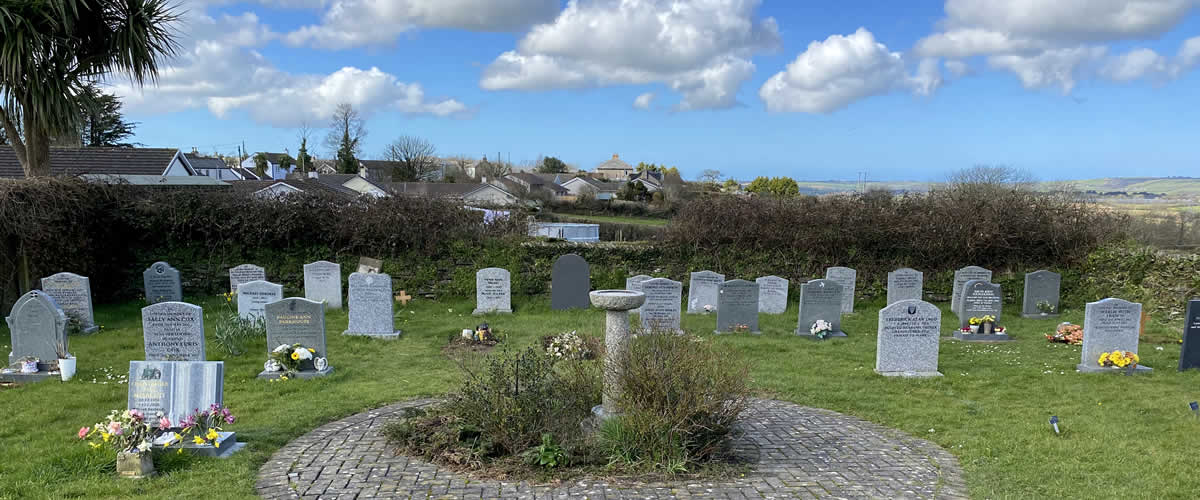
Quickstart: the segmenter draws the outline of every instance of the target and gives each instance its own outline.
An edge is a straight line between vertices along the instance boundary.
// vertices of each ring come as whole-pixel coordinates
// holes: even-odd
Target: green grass
[[[665,227],[670,221],[666,219],[645,217],[621,216],[599,215],[585,215],[558,213],[553,213],[554,216],[573,222],[608,223],[630,224],[660,227]]]
[[[1048,343],[1041,337],[1057,323],[1013,318],[1011,303],[1006,324],[1019,341],[1007,344],[969,345],[948,341],[941,344],[940,370],[946,377],[930,380],[889,379],[873,374],[877,304],[863,304],[842,322],[850,338],[816,342],[790,336],[796,320],[795,305],[784,315],[762,317],[763,336],[711,336],[716,316],[685,316],[684,326],[749,357],[752,363],[752,385],[766,396],[847,413],[936,442],[959,458],[973,498],[1080,498],[1096,496],[1098,488],[1116,488],[1127,498],[1191,498],[1200,487],[1200,479],[1188,466],[1200,447],[1200,421],[1191,415],[1186,403],[1200,398],[1200,372],[1176,373],[1179,345],[1142,343],[1143,363],[1156,369],[1152,374],[1133,377],[1075,374],[1081,348]],[[276,383],[255,380],[266,353],[265,341],[249,354],[226,361],[225,399],[241,419],[232,427],[249,447],[226,461],[165,454],[158,462],[161,478],[133,482],[113,477],[113,454],[93,451],[73,437],[78,428],[101,420],[110,409],[125,408],[127,386],[105,381],[104,373],[126,373],[129,360],[143,358],[138,303],[97,307],[98,322],[107,327],[100,334],[72,339],[71,349],[79,358],[79,374],[69,383],[54,381],[0,390],[4,418],[0,427],[0,498],[253,498],[256,470],[283,444],[326,422],[400,400],[443,393],[454,388],[460,379],[454,364],[440,352],[448,335],[480,322],[470,316],[472,301],[431,302],[418,300],[396,312],[406,336],[394,343],[340,335],[346,324],[345,311],[327,315],[329,360],[336,372],[325,379]],[[534,343],[541,335],[571,330],[602,336],[604,316],[601,311],[549,312],[545,298],[516,299],[516,315],[485,318],[517,347]],[[1052,414],[1060,417],[1064,435],[1055,437],[1046,422]],[[1156,339],[1179,335],[1154,322],[1149,329]],[[1082,309],[1067,309],[1063,321],[1082,322]],[[209,359],[224,359],[209,337]],[[218,312],[216,299],[202,301],[208,312]],[[946,311],[942,319],[947,332],[954,322]]]

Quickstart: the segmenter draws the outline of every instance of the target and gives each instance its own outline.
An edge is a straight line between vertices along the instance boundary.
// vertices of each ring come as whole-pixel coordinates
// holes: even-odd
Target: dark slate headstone
[[[68,317],[77,319],[84,333],[92,333],[98,329],[94,321],[93,304],[89,278],[68,272],[62,272],[41,279],[41,289],[52,298]]]
[[[235,294],[238,290],[238,285],[255,281],[266,281],[265,269],[259,266],[251,264],[242,264],[229,269],[230,292]]]
[[[842,303],[842,313],[854,313],[854,302],[856,286],[857,270],[846,267],[831,267],[826,270],[825,279],[834,281],[841,285],[843,294]]]
[[[128,409],[136,409],[151,417],[161,411],[177,428],[180,422],[198,409],[207,409],[211,404],[223,404],[223,361],[130,361],[128,379]]]
[[[1061,279],[1061,274],[1046,270],[1040,270],[1025,274],[1023,306],[1022,315],[1027,318],[1050,317],[1059,317],[1059,306]],[[1039,308],[1039,304],[1048,304],[1049,310],[1044,312]]]
[[[645,301],[641,308],[640,318],[642,329],[648,331],[659,332],[682,333],[680,328],[682,296],[682,283],[665,278],[653,278],[642,283],[641,290],[645,296]]]
[[[1179,371],[1182,371],[1193,368],[1200,368],[1200,299],[1193,299],[1188,302],[1184,324],[1183,342],[1181,348]]]
[[[877,340],[876,372],[884,376],[927,377],[943,376],[938,371],[938,355],[940,343],[940,328],[941,312],[935,305],[919,300],[903,300],[889,305],[879,312]]]
[[[989,315],[995,317],[994,326],[1001,326],[1002,318],[1003,296],[1000,285],[978,280],[971,280],[964,285],[961,294],[961,305],[958,314],[960,327],[953,332],[954,337],[960,340],[971,341],[1004,341],[1011,340],[1006,333],[996,333],[986,334],[981,331],[977,333],[962,333],[961,328],[968,327],[970,318],[975,317],[981,318]]]
[[[479,270],[476,274],[477,308],[473,311],[474,315],[493,313],[512,314],[511,301],[511,273],[505,269],[492,267]]]
[[[237,304],[239,317],[252,321],[263,316],[266,305],[283,299],[283,286],[260,280],[239,283],[237,290]]]
[[[327,308],[336,309],[341,309],[343,304],[340,264],[327,261],[318,261],[303,265],[305,298],[319,302],[324,302]]]
[[[962,286],[971,280],[979,280],[988,282],[992,282],[992,271],[976,266],[969,266],[955,271],[951,301],[951,310],[956,313],[960,312]]]
[[[1138,349],[1141,320],[1142,304],[1115,298],[1106,299],[1086,304],[1081,362],[1077,367],[1078,371],[1088,373],[1114,371],[1113,369],[1099,366],[1099,358],[1102,353],[1119,350],[1137,353]],[[1139,372],[1150,371],[1151,368],[1139,364],[1135,370]]]
[[[65,332],[66,316],[50,295],[38,290],[32,290],[19,298],[14,305],[10,315],[5,319],[10,331],[12,347],[8,360],[10,364],[17,362],[20,358],[31,356],[39,359],[39,369],[57,365],[59,343],[63,344],[63,350],[67,349],[68,338]]]
[[[887,290],[887,305],[903,300],[923,300],[923,273],[910,268],[902,268],[888,273]]]
[[[179,271],[165,262],[155,262],[143,273],[145,297],[148,304],[154,304],[162,302],[177,302],[182,300],[181,280]]]
[[[362,273],[356,272],[351,274],[348,280],[349,288],[348,298],[349,312],[349,323],[344,335],[360,335],[386,339],[397,339],[401,333],[394,328],[394,322],[392,282],[389,275],[380,273]]]
[[[761,333],[758,323],[759,303],[759,285],[755,282],[738,279],[722,282],[718,288],[717,328],[715,333],[721,334],[741,332],[757,334]]]
[[[691,272],[688,293],[687,313],[705,313],[705,306],[711,306],[715,311],[719,307],[718,303],[719,285],[724,282],[726,276],[707,270],[697,272]]]
[[[287,298],[266,305],[265,313],[268,352],[282,345],[300,344],[305,347],[315,349],[313,361],[302,363],[298,375],[302,378],[308,378],[327,375],[333,369],[328,363],[324,314],[325,309],[323,303],[301,298]],[[269,372],[265,371],[259,374],[259,378],[277,378],[281,372]]]
[[[756,282],[759,286],[759,312],[767,314],[781,314],[785,312],[787,305],[789,284],[789,280],[775,276],[757,277]]]
[[[554,263],[552,268],[551,299],[551,310],[586,309],[591,305],[589,297],[590,287],[590,266],[581,256],[574,254],[566,254],[558,258]]]
[[[163,302],[142,308],[142,320],[146,361],[205,361],[205,341],[202,307],[180,302]]]
[[[817,320],[823,320],[831,324],[832,330],[828,337],[846,337],[841,328],[842,300],[844,296],[840,284],[835,281],[824,279],[815,279],[801,285],[797,328],[795,334],[805,336],[812,336],[811,329]]]
[[[635,291],[642,291],[642,284],[653,277],[646,275],[637,275],[632,277],[627,278],[625,282],[625,289]],[[641,307],[629,311],[630,314],[640,314]]]

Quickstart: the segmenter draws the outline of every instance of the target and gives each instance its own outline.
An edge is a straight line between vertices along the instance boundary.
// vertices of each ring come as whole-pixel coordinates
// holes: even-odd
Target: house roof
[[[208,170],[225,169],[230,169],[230,167],[220,158],[206,156],[190,153],[185,153],[184,155],[191,166],[195,169],[204,169]]]
[[[281,164],[283,157],[291,158],[291,155],[284,153],[259,152],[254,154],[262,154],[266,156],[268,161],[273,164],[277,165]],[[253,154],[251,158],[252,160],[254,156]],[[294,158],[293,161],[294,164]]]
[[[640,180],[657,186],[661,186],[663,179],[663,174],[659,172],[642,171],[644,172],[638,172],[630,175],[630,182]]]
[[[94,174],[117,175],[163,175],[177,155],[183,158],[183,163],[191,174],[195,174],[189,163],[177,149],[164,148],[87,147],[89,148],[50,148],[51,175],[73,175]],[[0,146],[0,178],[24,178],[24,172],[11,146]]]
[[[512,179],[521,181],[531,189],[548,189],[559,195],[565,195],[569,193],[568,189],[550,180],[543,178],[544,175],[550,175],[552,180],[556,174],[538,174],[523,172],[515,172],[508,175],[507,177]]]
[[[245,180],[260,180],[259,176],[251,170],[238,166],[231,169],[238,174]]]
[[[594,170],[633,170],[633,167],[621,160],[617,154],[614,154],[612,158],[599,164]]]
[[[346,188],[339,189],[328,184],[309,179],[287,179],[269,180],[253,180],[231,181],[229,183],[234,192],[254,193],[279,183],[282,183],[304,192],[321,193],[331,193],[346,197],[357,197],[361,194]]]
[[[622,185],[618,182],[608,182],[585,176],[578,176],[565,182],[569,182],[576,179],[591,186],[595,189],[602,192],[614,192],[619,191]]]
[[[464,197],[486,186],[485,184],[467,183],[429,183],[407,182],[393,182],[391,186],[392,191],[401,195],[424,196],[443,198],[459,198]]]

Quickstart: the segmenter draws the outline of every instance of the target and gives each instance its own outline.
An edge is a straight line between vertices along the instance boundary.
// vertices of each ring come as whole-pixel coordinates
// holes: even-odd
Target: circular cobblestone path
[[[436,400],[414,400],[368,411],[323,426],[285,445],[260,469],[256,489],[266,499],[358,499],[381,498],[416,499],[642,499],[693,498],[734,499],[847,498],[966,498],[966,491],[956,459],[938,446],[903,433],[831,411],[770,400],[755,400],[740,422],[741,434],[734,442],[735,451],[750,462],[752,471],[740,478],[721,481],[613,484],[582,479],[553,486],[513,481],[476,480],[421,460],[395,455],[378,431],[405,408],[432,405]]]

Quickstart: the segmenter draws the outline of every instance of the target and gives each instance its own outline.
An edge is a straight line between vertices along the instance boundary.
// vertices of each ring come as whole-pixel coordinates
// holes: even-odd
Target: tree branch
[[[27,159],[25,146],[21,138],[15,125],[4,108],[0,105],[0,125],[3,125],[8,139],[12,146],[18,158],[18,161],[23,165],[27,163]]]

